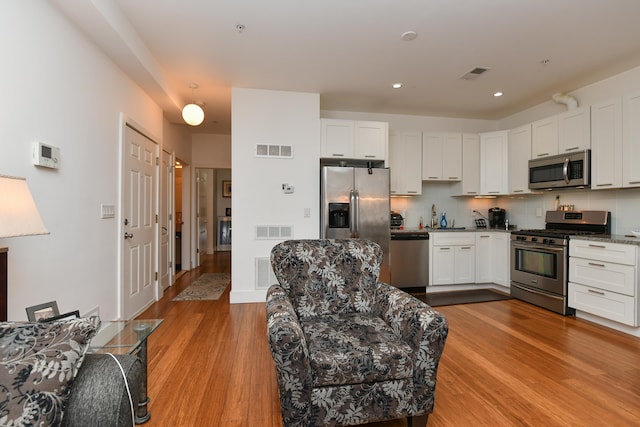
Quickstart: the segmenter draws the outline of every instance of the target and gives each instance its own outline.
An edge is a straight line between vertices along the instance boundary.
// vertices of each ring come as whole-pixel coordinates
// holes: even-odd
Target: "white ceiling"
[[[231,87],[255,88],[319,93],[323,110],[351,111],[493,119],[498,119],[546,101],[556,92],[566,93],[640,64],[640,0],[225,0],[53,0],[56,5],[160,103],[168,120],[181,124],[180,107],[193,99],[189,83],[200,85],[194,94],[195,101],[204,101],[205,123],[194,132],[230,133],[230,105]],[[478,65],[491,70],[471,82],[460,77]],[[402,41],[401,34],[413,30],[419,35],[414,41]],[[396,81],[405,85],[396,91],[390,87]],[[497,90],[505,93],[500,99],[492,96]]]

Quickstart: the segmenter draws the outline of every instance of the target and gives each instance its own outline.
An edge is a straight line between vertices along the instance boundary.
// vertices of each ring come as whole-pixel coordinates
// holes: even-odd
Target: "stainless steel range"
[[[611,231],[611,214],[607,211],[547,211],[545,229],[511,231],[511,296],[526,301],[564,315],[575,315],[575,310],[569,308],[567,304],[568,265],[569,261],[568,248],[568,243],[571,236],[590,234],[609,235]]]

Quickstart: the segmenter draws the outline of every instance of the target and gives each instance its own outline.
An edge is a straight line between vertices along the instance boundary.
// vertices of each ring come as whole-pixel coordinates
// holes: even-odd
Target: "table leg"
[[[141,361],[142,367],[142,382],[140,399],[137,405],[135,420],[136,424],[142,424],[148,421],[151,415],[147,408],[147,406],[150,400],[147,394],[147,341],[145,338],[141,343],[141,344],[137,355]]]

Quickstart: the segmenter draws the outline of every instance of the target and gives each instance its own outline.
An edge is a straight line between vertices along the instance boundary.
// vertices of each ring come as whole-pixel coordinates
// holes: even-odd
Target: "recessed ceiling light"
[[[414,31],[406,31],[408,32],[404,32],[401,36],[402,40],[407,41],[411,41],[417,38],[417,33]]]
[[[493,96],[495,97],[499,97],[503,96],[503,93],[499,91],[495,92]]]
[[[398,89],[402,87],[404,85],[401,83],[393,83],[392,86],[394,89]]]

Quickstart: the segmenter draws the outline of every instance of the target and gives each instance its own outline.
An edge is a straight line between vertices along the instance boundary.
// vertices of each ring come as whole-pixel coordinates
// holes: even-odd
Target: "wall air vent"
[[[290,145],[263,144],[262,144],[256,144],[256,149],[255,153],[256,157],[277,158],[293,158],[293,147]]]
[[[278,283],[274,273],[271,267],[270,258],[266,257],[259,257],[255,259],[255,289],[268,289],[273,283]]]
[[[255,239],[260,240],[272,240],[291,239],[293,236],[293,226],[289,225],[258,225],[255,229]]]
[[[461,79],[466,80],[473,80],[477,78],[481,75],[490,70],[490,68],[486,67],[475,67],[462,76],[461,75]]]

